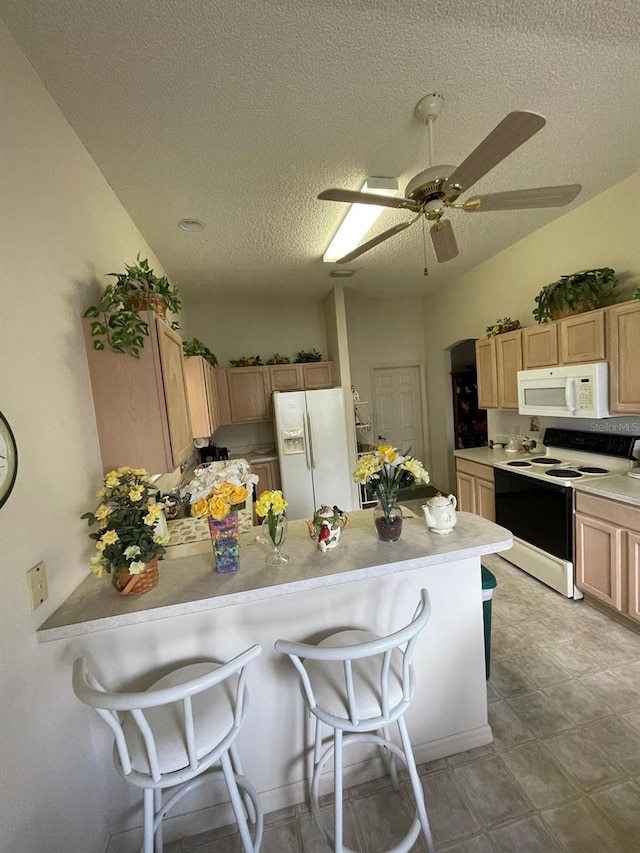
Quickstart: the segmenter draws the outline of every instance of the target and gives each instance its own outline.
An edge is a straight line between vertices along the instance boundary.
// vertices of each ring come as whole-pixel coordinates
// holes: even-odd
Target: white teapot
[[[451,494],[445,497],[439,491],[436,496],[428,500],[426,504],[422,507],[427,525],[432,532],[440,534],[446,534],[450,533],[457,522],[456,510],[457,504],[457,500],[455,496]]]

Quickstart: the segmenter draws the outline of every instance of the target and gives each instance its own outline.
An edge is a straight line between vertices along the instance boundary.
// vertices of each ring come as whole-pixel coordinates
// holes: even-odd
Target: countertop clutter
[[[277,569],[267,567],[265,545],[257,541],[258,528],[240,535],[240,570],[234,573],[218,574],[214,571],[211,543],[206,540],[189,544],[190,556],[161,561],[159,586],[141,596],[125,597],[117,595],[108,582],[89,576],[37,631],[39,642],[77,637],[103,630],[216,609],[368,578],[380,577],[421,567],[435,566],[508,549],[512,543],[510,532],[470,513],[458,513],[458,525],[448,536],[431,534],[422,518],[405,518],[401,540],[391,545],[377,540],[371,509],[350,513],[350,525],[341,540],[340,547],[333,552],[321,553],[311,541],[305,520],[291,521],[285,551],[290,557],[289,563]]]
[[[573,486],[575,490],[598,495],[627,504],[640,506],[640,479],[616,474],[595,479],[591,479],[584,483],[574,482]],[[544,454],[544,448],[538,453],[508,453],[503,450],[495,450],[488,447],[481,447],[456,450],[453,456],[463,459],[492,467],[499,463],[513,460],[530,458]]]

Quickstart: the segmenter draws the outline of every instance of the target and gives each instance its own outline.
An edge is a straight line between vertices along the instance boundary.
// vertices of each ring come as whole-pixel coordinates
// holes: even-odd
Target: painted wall
[[[241,303],[225,302],[223,307],[219,304],[198,305],[184,308],[184,326],[189,338],[197,338],[207,345],[217,356],[220,366],[228,366],[230,359],[238,359],[243,356],[260,355],[264,363],[275,353],[288,356],[293,361],[300,350],[310,351],[315,348],[327,359],[327,337],[325,329],[324,307],[321,301],[299,300],[295,302]]]
[[[3,850],[39,853],[105,850],[109,827],[121,804],[118,792],[124,787],[111,766],[94,766],[89,712],[71,695],[70,664],[75,650],[58,643],[37,646],[35,630],[86,576],[91,547],[80,515],[94,506],[95,492],[103,480],[80,319],[83,312],[107,285],[106,272],[121,269],[142,250],[158,272],[160,265],[4,25],[0,21],[0,54],[2,58],[1,148],[3,161],[0,206],[3,214],[1,252],[2,333],[0,337],[0,408],[12,425],[18,443],[19,467],[15,490],[0,511],[0,619],[2,626],[2,654],[0,658],[0,735],[2,808],[0,812],[0,846]],[[30,612],[25,572],[44,559],[49,583],[49,599],[36,612]],[[108,643],[102,642],[102,654],[109,653]]]
[[[371,368],[377,366],[423,364],[425,354],[424,347],[425,331],[422,302],[419,298],[373,299],[347,289],[346,296],[347,323],[349,338],[349,353],[352,383],[357,390],[361,400],[373,401]],[[426,389],[422,388],[424,465],[430,470],[430,447],[426,409]],[[368,433],[370,443],[376,444],[375,429]]]
[[[576,270],[609,266],[617,271],[621,280],[620,294],[627,298],[640,283],[640,242],[637,237],[640,218],[640,172],[630,177],[460,277],[424,300],[425,354],[429,403],[432,456],[432,478],[439,483],[454,485],[452,408],[449,377],[450,363],[449,348],[463,339],[484,337],[486,327],[499,318],[507,316],[519,320],[524,327],[535,324],[532,315],[535,297],[544,285]],[[498,223],[500,213],[492,214]],[[493,424],[489,419],[490,436]]]

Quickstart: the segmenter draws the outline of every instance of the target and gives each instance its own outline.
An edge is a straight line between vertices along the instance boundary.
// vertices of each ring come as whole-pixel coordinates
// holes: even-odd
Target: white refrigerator
[[[276,437],[283,494],[288,503],[287,519],[312,518],[314,511],[324,504],[346,510],[353,510],[352,479],[344,393],[343,387],[308,391],[274,392],[273,401]]]

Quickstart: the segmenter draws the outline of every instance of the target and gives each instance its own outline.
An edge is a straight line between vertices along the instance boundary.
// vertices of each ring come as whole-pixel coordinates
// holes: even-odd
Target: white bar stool
[[[248,853],[258,853],[262,841],[263,817],[256,790],[244,776],[235,741],[246,716],[248,700],[244,667],[262,653],[261,646],[255,645],[225,664],[207,661],[178,668],[156,682],[147,691],[134,693],[112,693],[105,690],[95,678],[87,672],[83,658],[75,659],[73,667],[73,690],[80,701],[96,710],[115,733],[114,761],[118,772],[130,783],[143,789],[144,831],[143,853],[163,853],[162,819],[183,796],[200,785],[223,778],[226,783],[244,849]],[[163,790],[175,787],[166,799],[163,803]],[[235,692],[225,682],[235,680]],[[249,830],[247,815],[253,827],[253,840]]]
[[[335,853],[354,853],[343,846],[342,779],[343,747],[355,742],[369,742],[381,747],[385,754],[394,789],[398,790],[396,757],[406,765],[417,807],[416,816],[407,835],[390,853],[408,853],[422,830],[429,852],[433,853],[433,842],[422,790],[404,717],[415,693],[415,675],[411,662],[417,638],[427,623],[431,612],[428,592],[425,588],[411,623],[385,638],[362,630],[343,631],[332,635],[315,645],[278,640],[275,645],[276,650],[289,656],[300,676],[304,701],[315,720],[314,770],[310,791],[311,812],[320,831]],[[333,833],[322,823],[318,799],[321,772],[332,756],[334,763],[334,791],[335,809]],[[402,749],[391,741],[389,727],[394,721],[398,727]],[[323,753],[322,723],[334,729]]]

